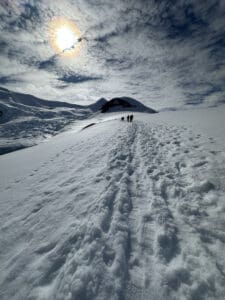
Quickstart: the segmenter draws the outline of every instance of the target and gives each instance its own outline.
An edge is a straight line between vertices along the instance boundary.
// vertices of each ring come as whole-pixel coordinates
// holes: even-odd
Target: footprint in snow
[[[209,162],[207,161],[200,161],[192,165],[192,167],[197,168],[203,166]]]

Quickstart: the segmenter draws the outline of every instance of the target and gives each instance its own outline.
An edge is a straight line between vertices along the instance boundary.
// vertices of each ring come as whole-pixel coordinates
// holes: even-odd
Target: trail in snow
[[[127,299],[222,299],[224,295],[223,283],[224,277],[221,271],[224,267],[221,257],[221,250],[224,246],[223,233],[224,223],[223,219],[224,207],[222,202],[223,211],[221,206],[217,207],[219,199],[224,200],[221,176],[215,174],[219,168],[216,164],[214,157],[215,153],[204,153],[200,141],[200,134],[193,138],[193,134],[187,134],[186,130],[179,130],[163,126],[152,127],[146,132],[147,125],[140,124],[139,128],[141,137],[139,138],[138,149],[136,157],[141,157],[139,164],[139,173],[136,177],[138,184],[137,189],[141,195],[135,194],[132,214],[133,224],[135,241],[135,249],[130,270],[131,275]],[[224,169],[220,168],[224,177]],[[218,268],[219,263],[223,265]],[[137,228],[138,220],[140,224]]]
[[[95,299],[146,299],[224,299],[225,291],[225,261],[223,257],[225,240],[224,203],[224,159],[221,154],[206,148],[202,135],[195,135],[185,128],[152,123],[141,117],[132,124],[111,121],[90,128],[64,140],[52,154],[42,158],[42,164],[32,169],[29,174],[8,175],[7,182],[1,183],[0,242],[0,299],[72,299],[76,300]],[[7,164],[7,157],[0,161],[2,167]],[[32,150],[28,150],[27,155],[32,155]],[[47,151],[47,145],[40,146]]]

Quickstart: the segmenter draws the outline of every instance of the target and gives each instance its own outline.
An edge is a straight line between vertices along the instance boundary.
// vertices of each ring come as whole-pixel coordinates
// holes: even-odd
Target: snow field
[[[74,134],[59,137],[39,146],[10,154],[0,160],[0,167],[9,165],[11,169],[6,172],[7,180],[1,180],[0,241],[0,299],[66,299],[71,300],[100,299],[138,299],[142,300],[157,299],[224,299],[225,291],[225,262],[223,258],[225,238],[224,167],[224,157],[220,151],[212,150],[208,145],[215,142],[182,126],[173,126],[140,114],[132,124],[116,120],[101,123]],[[22,170],[18,171],[12,162],[19,157]],[[26,161],[36,159],[30,166],[26,166]],[[36,149],[43,152],[40,157]],[[0,177],[5,177],[2,171]]]

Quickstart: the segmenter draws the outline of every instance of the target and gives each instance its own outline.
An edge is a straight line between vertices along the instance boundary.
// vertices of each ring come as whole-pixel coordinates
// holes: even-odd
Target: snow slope
[[[0,154],[6,153],[23,148],[34,145],[48,137],[49,137],[58,133],[75,121],[89,118],[93,116],[96,112],[100,110],[103,104],[107,102],[104,98],[89,106],[81,106],[64,102],[43,100],[27,94],[16,93],[0,87]]]
[[[95,118],[91,122],[96,124],[84,130],[74,130],[58,135],[45,143],[0,157],[0,299],[5,300],[43,299],[78,300],[110,299],[115,300],[196,299],[224,299],[225,293],[225,203],[224,199],[225,185],[225,155],[222,146],[217,150],[216,139],[197,132],[164,113],[156,115],[136,114],[134,123],[120,122],[120,115],[113,114],[100,120]]]
[[[64,130],[68,130],[68,126],[72,124],[76,121],[87,120],[101,113],[103,107],[110,105],[115,99],[108,101],[103,98],[92,104],[87,106],[82,106],[65,102],[44,100],[27,94],[17,93],[0,87],[0,155],[37,144],[47,138],[57,134]],[[137,100],[131,98],[123,97],[119,99],[128,105],[130,110],[134,111],[147,112],[151,113],[155,112],[154,110],[145,106]],[[123,107],[120,105],[115,105],[109,110],[122,111]]]

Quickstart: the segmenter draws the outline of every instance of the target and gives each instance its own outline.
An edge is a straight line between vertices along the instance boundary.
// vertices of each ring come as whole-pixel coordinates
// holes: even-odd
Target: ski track
[[[117,124],[115,130],[109,130],[66,148],[44,163],[27,176],[23,176],[8,185],[2,194],[7,201],[1,214],[0,267],[0,298],[4,300],[9,299],[61,299],[66,300],[111,299],[115,300],[188,299],[225,299],[225,259],[221,255],[225,249],[224,192],[224,166],[221,162],[220,154],[205,148],[203,137],[183,127],[160,125],[138,120],[132,124]],[[23,192],[20,187],[20,182],[24,182]],[[50,166],[55,164],[54,173]],[[77,152],[81,157],[75,157]]]

